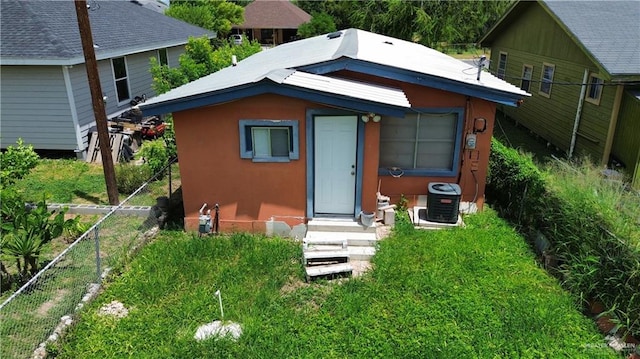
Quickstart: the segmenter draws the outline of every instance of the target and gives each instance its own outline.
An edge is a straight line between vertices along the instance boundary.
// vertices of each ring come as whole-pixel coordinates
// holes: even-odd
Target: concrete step
[[[344,237],[336,235],[339,232],[308,232],[303,240],[303,244],[309,245],[330,245],[341,246],[346,247],[348,241]]]
[[[315,244],[309,244],[305,246],[303,246],[303,251],[307,252],[314,251],[339,251],[347,249],[346,241],[343,247],[343,245],[337,245]]]
[[[370,227],[363,226],[354,220],[334,219],[319,219],[315,218],[307,222],[307,231],[326,232],[337,232],[376,233],[376,224]]]
[[[345,249],[339,250],[317,251],[303,251],[303,258],[305,266],[306,266],[313,262],[321,262],[325,263],[334,262],[348,262],[350,258],[350,254],[349,250]]]
[[[375,255],[376,251],[377,250],[373,247],[369,247],[350,246],[348,249],[350,259],[357,260],[361,260],[368,261]]]
[[[350,246],[376,246],[378,240],[375,232],[335,232],[313,231],[308,231],[304,241],[307,241],[307,243],[330,244],[345,242]]]
[[[346,273],[350,274],[353,270],[353,267],[348,263],[339,263],[341,264],[336,264],[313,266],[305,268],[307,278],[308,282],[311,278],[322,276],[342,273]]]

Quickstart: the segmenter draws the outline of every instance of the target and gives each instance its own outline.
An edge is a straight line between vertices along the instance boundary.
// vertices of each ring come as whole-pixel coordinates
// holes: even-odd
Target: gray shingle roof
[[[640,1],[627,0],[623,1],[547,1],[543,3],[566,27],[593,57],[612,75],[623,75],[640,74]]]
[[[0,0],[0,61],[3,65],[12,64],[47,64],[58,65],[82,63],[84,61],[73,1],[42,1],[32,0],[26,1]],[[216,36],[212,32],[169,17],[130,1],[122,0],[88,2],[91,6],[89,13],[97,59],[106,58],[166,47],[174,46],[186,43],[190,36]]]

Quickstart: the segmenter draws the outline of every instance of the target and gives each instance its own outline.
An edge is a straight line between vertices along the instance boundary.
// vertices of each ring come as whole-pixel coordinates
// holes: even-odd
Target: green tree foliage
[[[152,87],[156,93],[160,94],[214,72],[231,65],[233,54],[239,61],[261,50],[259,43],[245,41],[239,45],[234,45],[227,41],[223,41],[221,46],[214,50],[208,38],[202,37],[200,38],[190,38],[185,48],[185,52],[179,58],[179,67],[171,68],[165,65],[160,65],[155,57],[150,58],[151,69],[150,69],[153,79]]]
[[[183,0],[177,1],[173,0],[165,13],[167,15],[189,23],[215,32],[221,37],[226,36],[230,31],[233,24],[241,24],[244,20],[244,8],[231,2],[216,0]]]
[[[496,22],[512,2],[508,1],[425,0],[419,1],[385,0],[344,1],[332,0],[324,1],[298,0],[297,4],[305,11],[310,12],[326,13],[332,16],[338,29],[357,28],[406,40],[418,42],[434,48],[439,43],[472,43],[478,41],[487,29]]]
[[[318,35],[337,31],[336,25],[332,17],[326,13],[313,13],[312,17],[310,21],[299,26],[297,34],[301,37],[304,38],[312,37]]]
[[[5,187],[13,183],[17,180],[22,178],[26,175],[37,165],[40,158],[34,150],[32,145],[25,145],[22,139],[18,139],[16,146],[8,146],[5,152],[0,152],[0,187]]]

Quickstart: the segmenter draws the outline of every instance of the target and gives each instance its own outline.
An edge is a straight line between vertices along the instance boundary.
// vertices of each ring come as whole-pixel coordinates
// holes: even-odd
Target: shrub
[[[166,146],[164,141],[160,139],[160,140],[147,141],[143,143],[138,155],[144,159],[145,164],[151,168],[153,174],[158,174],[168,163],[169,157],[169,153]],[[161,175],[157,178],[160,179]]]
[[[486,193],[488,202],[501,212],[502,216],[512,221],[524,233],[538,231],[548,238],[553,252],[557,258],[563,284],[583,304],[595,299],[601,301],[617,319],[620,325],[635,336],[640,335],[640,253],[640,230],[638,226],[640,211],[636,194],[627,190],[624,184],[605,178],[597,167],[584,160],[575,163],[557,162],[542,172],[536,167],[530,157],[521,155],[515,150],[507,148],[493,139]]]
[[[16,260],[16,264],[20,281],[25,282],[39,271],[39,257],[44,245],[48,243],[54,238],[60,236],[66,227],[70,225],[70,221],[65,221],[64,217],[66,210],[49,212],[47,205],[44,199],[35,204],[26,204],[21,196],[10,190],[2,190],[2,224],[0,234],[2,238],[2,253],[12,256]]]
[[[3,186],[9,185],[22,178],[26,175],[37,165],[40,158],[39,157],[34,150],[32,145],[24,145],[22,138],[17,140],[17,146],[8,146],[5,153],[0,153],[0,183]]]
[[[149,179],[154,173],[151,167],[146,164],[138,165],[127,163],[121,163],[116,166],[116,180],[119,193],[127,194],[131,194]]]

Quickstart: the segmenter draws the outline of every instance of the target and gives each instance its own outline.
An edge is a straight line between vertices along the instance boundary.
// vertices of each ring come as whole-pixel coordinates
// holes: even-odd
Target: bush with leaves
[[[169,152],[164,141],[162,140],[145,141],[141,147],[139,152],[139,156],[143,159],[145,164],[151,168],[153,174],[157,174],[167,166],[169,159]],[[164,176],[161,175],[156,178],[160,179]]]
[[[115,167],[117,187],[119,192],[125,194],[131,194],[146,182],[149,178],[153,176],[153,171],[150,166],[144,164],[140,165],[136,165],[132,163],[120,163]]]
[[[162,137],[167,151],[168,156],[170,160],[177,158],[177,147],[175,139],[175,133],[173,123],[173,118],[171,113],[164,119],[166,126],[165,131]]]
[[[32,145],[25,145],[22,139],[18,139],[16,146],[8,146],[5,152],[0,153],[0,183],[3,187],[9,185],[22,178],[26,175],[37,165],[40,158],[34,150]]]
[[[39,271],[38,260],[43,247],[53,239],[61,235],[66,227],[70,225],[70,220],[66,221],[64,217],[66,210],[49,212],[45,198],[36,204],[26,204],[21,196],[11,189],[4,189],[1,194],[2,198],[1,208],[2,218],[1,234],[2,238],[2,253],[15,257],[20,282],[25,282]]]

